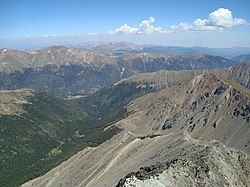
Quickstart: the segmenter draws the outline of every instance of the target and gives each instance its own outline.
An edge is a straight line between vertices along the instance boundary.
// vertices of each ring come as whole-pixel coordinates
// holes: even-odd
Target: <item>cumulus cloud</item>
[[[109,32],[112,34],[126,33],[127,34],[136,34],[137,33],[139,29],[138,28],[134,28],[126,24],[122,25],[122,26],[118,28],[113,31]]]
[[[219,8],[219,9],[209,14],[209,16],[208,23],[214,26],[222,27],[226,28],[230,28],[236,25],[244,24],[247,22],[243,19],[239,18],[233,18],[232,13],[229,9]]]
[[[168,28],[165,29],[160,26],[156,27],[152,24],[156,21],[153,17],[149,17],[147,20],[143,20],[139,25],[138,27],[132,27],[127,24],[122,25],[121,27],[117,28],[113,31],[108,32],[111,34],[117,34],[121,33],[130,34],[142,34],[163,33],[172,33],[176,32],[195,31],[208,31],[223,32],[223,31],[232,29],[235,26],[243,24],[246,24],[246,20],[245,20],[241,18],[233,18],[232,13],[229,9],[221,8],[220,8],[209,14],[207,19],[197,19],[191,23],[182,22],[176,25],[173,25]]]
[[[174,25],[170,27],[170,31],[174,32],[191,31],[214,31],[223,32],[223,31],[232,29],[234,26],[244,24],[246,23],[246,20],[239,18],[233,18],[232,13],[229,9],[221,8],[220,8],[209,14],[208,19],[197,19],[192,23],[191,24],[185,23],[181,23],[177,25]]]
[[[130,34],[143,34],[160,33],[164,33],[167,31],[160,27],[156,27],[152,25],[155,21],[156,20],[152,17],[150,17],[146,20],[144,20],[140,23],[138,28],[129,26],[130,25],[125,24],[120,27],[115,29],[114,31],[110,31],[111,34],[117,34],[121,33]]]
[[[166,31],[162,28],[158,26],[158,27],[153,26],[152,23],[156,22],[154,21],[156,20],[152,17],[148,17],[150,18],[147,20],[142,21],[140,25],[139,24],[139,28],[138,33],[140,34],[144,34],[144,33],[148,34],[155,33],[165,33]]]

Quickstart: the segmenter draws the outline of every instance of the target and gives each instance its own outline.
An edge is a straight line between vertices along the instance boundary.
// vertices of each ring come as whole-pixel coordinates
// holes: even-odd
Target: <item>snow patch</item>
[[[125,67],[122,67],[120,74],[120,75],[121,80],[125,71]]]
[[[34,63],[36,56],[34,56],[31,63],[32,67],[34,64]]]
[[[204,74],[199,74],[201,75],[197,75],[196,78],[195,76],[192,82],[193,87],[195,84],[199,84],[204,76],[202,75]]]
[[[65,100],[69,100],[78,99],[84,97],[83,95],[76,95],[74,96],[69,96],[66,98],[65,99]]]
[[[79,76],[85,72],[83,71],[81,71],[81,72],[76,75]]]
[[[7,50],[9,49],[5,48],[2,50],[2,54],[4,54],[6,51],[7,53]]]
[[[2,64],[1,65],[5,67],[6,67],[6,65],[10,64],[7,62],[2,62]]]
[[[235,69],[233,67],[229,67],[228,72],[230,74],[232,74],[232,71]]]

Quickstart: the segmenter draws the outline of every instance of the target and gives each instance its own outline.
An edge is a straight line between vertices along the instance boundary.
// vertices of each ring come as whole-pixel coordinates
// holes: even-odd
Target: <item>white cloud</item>
[[[95,36],[99,34],[95,32],[90,32],[92,33],[89,33],[86,35]]]
[[[130,27],[129,25],[126,24],[122,25],[122,26],[118,28],[113,31],[109,32],[112,34],[126,33],[127,34],[136,34],[137,33],[139,29],[137,28]]]
[[[122,25],[121,27],[117,28],[113,31],[108,32],[111,34],[118,34],[122,33],[129,34],[143,34],[164,33],[173,33],[177,32],[194,31],[208,31],[223,32],[223,31],[232,29],[235,26],[248,23],[244,19],[240,18],[233,18],[232,13],[229,9],[221,8],[220,8],[209,14],[207,19],[197,19],[191,23],[182,22],[176,25],[173,25],[168,28],[165,29],[159,26],[158,27],[152,26],[155,21],[154,17],[149,17],[147,20],[143,20],[139,25],[138,27],[132,27],[127,24]]]
[[[223,32],[223,31],[232,29],[233,27],[237,25],[246,24],[246,20],[239,18],[233,18],[232,13],[229,9],[220,8],[215,11],[209,14],[208,19],[197,19],[192,23],[191,24],[185,23],[181,23],[177,25],[174,25],[170,27],[170,31],[174,32],[191,31],[212,31]]]
[[[236,25],[244,24],[247,22],[243,19],[239,18],[233,18],[232,13],[229,9],[220,8],[215,11],[209,14],[209,19],[208,17],[209,24],[213,25],[214,26],[222,27],[226,28],[230,28]]]
[[[149,19],[147,20],[145,20],[140,23],[138,33],[140,34],[144,34],[159,33],[164,33],[166,32],[163,28],[159,27],[155,27],[151,24],[155,22],[155,19],[153,17],[149,17]]]
[[[174,25],[170,26],[169,30],[172,32],[180,32],[188,30],[191,30],[192,28],[192,26],[187,23],[181,23],[177,25]]]
[[[55,37],[58,35],[52,34],[46,34],[41,36],[44,38]]]
[[[116,30],[112,31],[108,32],[111,34],[118,34],[122,33],[129,34],[143,34],[160,33],[167,33],[165,32],[167,31],[160,27],[156,27],[152,25],[155,21],[156,20],[152,17],[150,17],[146,20],[144,20],[140,23],[138,28],[129,26],[130,25],[125,24],[120,27],[115,29]]]

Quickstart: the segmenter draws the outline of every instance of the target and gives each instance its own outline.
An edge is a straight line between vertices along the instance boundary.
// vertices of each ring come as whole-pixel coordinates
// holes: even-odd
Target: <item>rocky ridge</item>
[[[139,187],[149,187],[153,186],[157,187],[164,186],[225,186],[223,185],[232,186],[249,186],[250,165],[247,156],[243,153],[230,151],[223,145],[219,142],[215,141],[203,142],[194,142],[198,140],[193,140],[194,144],[190,148],[183,149],[183,153],[176,154],[170,158],[168,157],[166,162],[157,162],[156,164],[147,166],[141,167],[139,171],[130,173],[124,178],[120,180],[116,186],[119,187],[126,187],[130,186]]]

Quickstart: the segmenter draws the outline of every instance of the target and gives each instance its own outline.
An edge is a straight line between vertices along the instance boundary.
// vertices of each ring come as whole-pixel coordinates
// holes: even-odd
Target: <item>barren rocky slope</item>
[[[201,139],[217,139],[228,145],[234,145],[241,150],[246,150],[249,154],[249,147],[248,149],[249,140],[248,136],[249,130],[249,90],[246,89],[237,84],[215,76],[216,75],[204,72],[191,80],[182,84],[169,88],[161,90],[156,93],[146,95],[134,101],[128,108],[132,110],[140,111],[142,115],[140,117],[142,126],[140,126],[140,132],[144,127],[146,131],[151,130],[159,132],[163,130],[173,133],[182,130],[190,132],[193,137]],[[239,139],[239,134],[241,138]]]
[[[43,176],[26,183],[22,186],[98,186],[128,186],[128,184],[139,186],[189,185],[194,186],[249,186],[250,170],[248,156],[250,152],[250,125],[249,121],[250,113],[250,91],[237,84],[207,72],[203,72],[186,81],[183,80],[174,84],[169,84],[156,92],[147,94],[132,101],[127,107],[130,115],[115,124],[124,130],[96,148],[87,148],[81,151],[73,157],[52,170]]]

